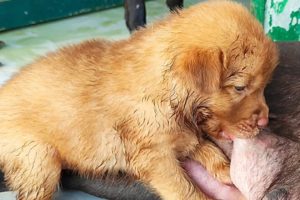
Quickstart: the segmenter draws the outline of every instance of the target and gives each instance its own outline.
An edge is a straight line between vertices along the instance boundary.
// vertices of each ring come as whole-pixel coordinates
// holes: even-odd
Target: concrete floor
[[[83,192],[77,191],[63,191],[65,192],[60,192],[56,193],[55,200],[106,200],[104,199],[98,198]],[[16,199],[15,195],[16,197],[15,193],[11,192],[3,192],[1,193],[0,194],[0,200],[14,200]]]
[[[5,66],[0,68],[0,84],[6,80],[21,67],[31,62],[36,58],[43,55],[47,52],[52,51],[64,45],[77,43],[83,40],[94,38],[103,38],[112,40],[116,40],[128,37],[129,33],[125,25],[124,16],[124,11],[123,7],[119,7],[102,11],[65,19],[24,28],[0,33],[0,39],[6,43],[6,46],[0,50],[0,61]],[[147,1],[146,5],[147,11],[147,21],[150,23],[157,19],[161,18],[169,13],[168,9],[163,0],[158,1]],[[199,1],[195,0],[185,0],[185,8]]]
[[[77,43],[83,40],[94,38],[103,38],[112,40],[116,40],[128,37],[129,33],[125,25],[123,7],[120,7],[111,9],[79,16],[51,22],[6,32],[0,33],[0,39],[6,43],[6,46],[0,50],[0,62],[3,63],[4,67],[0,67],[0,85],[15,73],[23,66],[31,62],[36,58],[43,55],[47,52],[52,51],[64,45]],[[169,10],[165,4],[165,0],[158,0],[154,1],[147,1],[146,5],[147,11],[147,22],[150,23],[168,14]],[[187,7],[204,0],[185,0],[184,6]],[[250,0],[238,0],[248,7],[250,4]]]

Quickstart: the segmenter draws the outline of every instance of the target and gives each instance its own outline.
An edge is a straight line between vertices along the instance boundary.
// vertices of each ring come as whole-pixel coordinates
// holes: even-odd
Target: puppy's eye
[[[235,90],[238,92],[241,92],[245,90],[246,86],[235,86]]]

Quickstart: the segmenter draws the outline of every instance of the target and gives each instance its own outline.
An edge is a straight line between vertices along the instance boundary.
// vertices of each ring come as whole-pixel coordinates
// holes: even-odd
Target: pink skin
[[[268,124],[268,118],[260,118],[257,123],[258,126],[262,127],[266,127]]]
[[[280,140],[280,138],[274,135],[265,134],[261,134],[256,137],[251,139],[235,139],[231,158],[231,165],[230,169],[231,173],[231,177],[233,182],[245,196],[247,199],[252,200],[262,199],[264,197],[267,190],[282,170],[287,152],[282,150],[277,144]]]
[[[233,185],[228,185],[221,183],[215,179],[206,171],[202,165],[197,162],[192,160],[188,160],[183,163],[183,167],[194,182],[206,195],[213,199],[224,200],[241,200],[246,199],[244,193],[248,199],[257,199],[261,198],[266,188],[274,177],[270,176],[266,177],[263,173],[258,175],[255,171],[251,171],[251,173],[244,173],[243,169],[248,168],[249,164],[248,160],[259,160],[262,168],[268,165],[266,159],[273,160],[276,154],[272,154],[273,156],[268,155],[267,157],[263,156],[266,151],[275,143],[276,143],[275,138],[270,138],[265,135],[260,135],[259,138],[249,139],[240,139],[236,138],[232,135],[222,131],[219,135],[228,140],[224,142],[216,141],[222,148],[227,155],[227,156],[231,157],[232,140],[233,142],[234,140],[233,157],[231,168],[231,175],[233,179],[233,183],[237,184],[239,190]],[[268,122],[268,118],[261,118],[257,120],[256,124],[261,127],[267,126]],[[250,185],[257,185],[257,182],[261,184],[258,188],[259,191],[249,191]],[[257,151],[262,153],[259,157],[263,157],[263,160],[260,160],[255,157],[257,153],[252,153]],[[245,156],[249,159],[242,159],[240,158]],[[257,169],[255,166],[253,170]],[[239,181],[241,180],[248,180],[246,181]],[[239,191],[243,191],[243,194]],[[251,175],[255,174],[255,176]],[[274,168],[274,161],[273,166]]]
[[[205,170],[203,166],[195,161],[191,160],[188,160],[183,163],[183,167],[186,169],[187,173],[197,185],[204,193],[213,199],[224,200],[241,200],[245,198],[243,196],[236,187],[232,185],[228,185],[221,183],[215,179]]]

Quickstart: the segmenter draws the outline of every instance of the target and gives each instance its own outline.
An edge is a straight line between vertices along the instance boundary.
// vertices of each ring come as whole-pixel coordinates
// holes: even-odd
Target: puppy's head
[[[197,6],[181,14],[179,21],[188,17],[191,19],[192,24],[184,23],[183,27],[176,27],[177,39],[180,44],[178,47],[181,51],[177,53],[173,67],[175,74],[189,92],[189,99],[193,99],[193,107],[191,112],[196,113],[192,115],[193,120],[209,134],[215,136],[221,135],[227,137],[250,137],[256,135],[259,127],[267,126],[268,120],[268,107],[266,104],[264,96],[264,89],[278,61],[278,55],[276,45],[268,38],[264,34],[262,27],[248,11],[241,6],[237,4],[229,2],[214,2]],[[205,107],[209,110],[209,114],[203,114],[203,106],[194,106],[199,101],[199,97],[206,100]],[[180,33],[179,29],[183,29],[186,35]],[[199,112],[194,111],[199,108]],[[206,116],[204,120],[202,116]]]
[[[209,108],[212,113],[212,118],[207,121],[204,127],[208,133],[215,135],[221,134],[224,137],[250,137],[256,135],[259,131],[259,127],[265,127],[268,123],[268,107],[266,104],[264,96],[264,89],[269,80],[274,69],[277,64],[277,51],[275,45],[267,39],[256,43],[252,41],[247,41],[248,38],[241,38],[237,38],[232,44],[222,55],[226,56],[218,63],[221,68],[220,74],[214,74],[219,77],[219,81],[214,82],[220,87],[207,95],[209,99]]]

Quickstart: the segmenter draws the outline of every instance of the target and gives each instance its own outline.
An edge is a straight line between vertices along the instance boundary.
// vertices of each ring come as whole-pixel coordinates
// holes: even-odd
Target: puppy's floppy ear
[[[190,83],[195,84],[196,88],[200,88],[201,92],[210,93],[220,88],[221,84],[221,78],[223,69],[226,68],[226,58],[223,52],[219,49],[207,50],[191,49],[179,54],[176,58],[174,64],[175,73],[181,77],[185,83]]]

